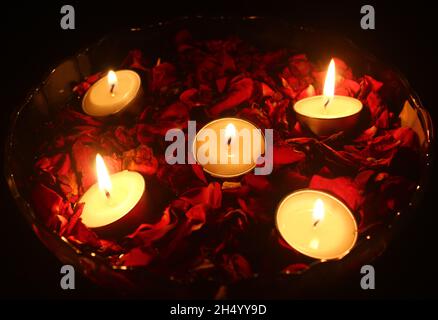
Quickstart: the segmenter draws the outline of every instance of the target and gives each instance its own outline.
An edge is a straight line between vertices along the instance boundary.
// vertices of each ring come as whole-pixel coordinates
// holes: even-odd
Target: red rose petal
[[[206,187],[195,188],[188,191],[184,193],[181,197],[181,199],[187,201],[193,206],[200,204],[208,204],[211,208],[216,209],[220,208],[222,200],[222,193],[220,184],[216,182],[212,182]]]
[[[206,217],[207,207],[205,204],[201,203],[201,204],[196,205],[191,208],[186,212],[186,216],[188,219],[191,226],[191,231],[195,231],[200,229],[205,223],[206,221]]]
[[[177,221],[171,222],[170,208],[166,208],[159,222],[155,224],[142,224],[131,234],[126,237],[130,239],[136,244],[143,246],[150,246],[153,242],[158,240],[162,238],[171,230],[175,227]]]
[[[165,62],[155,66],[152,70],[152,79],[151,88],[154,92],[155,91],[162,89],[167,86],[173,83],[176,79],[175,73],[176,71],[175,67],[172,64]]]
[[[90,186],[96,182],[95,161],[97,151],[94,145],[94,140],[88,137],[83,136],[74,143],[72,147],[72,155],[74,160],[76,172],[79,174],[82,190],[87,190]]]
[[[204,171],[201,165],[197,164],[192,164],[191,166],[193,171],[198,178],[206,184],[208,183],[206,178],[205,175]]]
[[[123,168],[127,170],[140,172],[144,175],[152,175],[156,173],[158,168],[158,160],[154,157],[152,149],[145,145],[141,145],[136,148],[123,153]]]
[[[224,77],[217,79],[216,82],[217,89],[219,93],[223,93],[226,87],[228,80],[228,78],[227,77]]]
[[[130,51],[125,59],[122,64],[125,68],[131,68],[140,70],[145,71],[147,70],[146,65],[147,64],[144,58],[143,59],[143,54],[141,50],[136,49]]]
[[[125,266],[130,267],[135,267],[144,266],[142,267],[149,265],[151,262],[155,257],[157,253],[152,249],[150,248],[143,248],[138,247],[131,249],[128,253],[124,254],[120,259],[120,263]]]
[[[250,278],[253,274],[251,267],[247,260],[243,256],[239,254],[224,254],[222,258],[223,260],[222,264],[224,268],[233,281],[237,281],[237,280]]]
[[[50,225],[53,221],[53,217],[61,213],[63,209],[64,203],[62,197],[52,190],[45,186],[41,184],[37,184],[32,190],[32,194],[31,196],[34,210],[36,214],[46,225]]]
[[[274,145],[273,152],[273,160],[274,166],[293,164],[304,160],[306,157],[304,153],[296,150],[296,149],[289,145],[285,145],[277,146],[279,145]]]
[[[81,245],[85,244],[92,247],[99,248],[100,246],[100,242],[98,236],[91,230],[84,225],[81,221],[77,221],[75,224],[68,237],[69,240],[79,245]]]
[[[342,199],[346,203],[348,207],[354,211],[361,205],[363,201],[363,197],[352,179],[348,177],[340,177],[332,179],[325,178],[318,175],[314,175],[311,179],[309,186],[309,188],[326,191],[334,194]]]
[[[254,84],[252,78],[244,78],[231,84],[230,91],[225,99],[215,105],[211,107],[209,111],[212,116],[217,116],[223,112],[227,110],[238,106],[244,102],[250,99],[251,95],[252,96]]]
[[[305,271],[309,269],[309,265],[301,263],[296,263],[288,266],[282,270],[282,273],[287,274],[300,274]]]
[[[417,148],[419,144],[418,139],[418,137],[414,131],[410,128],[406,127],[401,127],[392,131],[392,135],[396,140],[400,141],[400,146],[408,148],[413,148],[413,149]]]
[[[267,177],[262,175],[246,174],[243,179],[242,181],[244,185],[247,185],[250,189],[255,191],[259,193],[263,193],[271,191],[272,187]]]

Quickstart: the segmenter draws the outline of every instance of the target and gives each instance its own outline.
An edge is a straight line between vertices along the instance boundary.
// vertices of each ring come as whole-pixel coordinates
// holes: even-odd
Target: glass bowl
[[[413,210],[420,199],[427,180],[430,165],[433,128],[430,116],[404,77],[392,68],[384,64],[343,38],[307,28],[294,26],[282,20],[255,17],[225,18],[187,17],[143,27],[123,30],[105,37],[93,45],[56,65],[40,84],[31,90],[23,104],[14,110],[6,145],[5,173],[8,184],[17,205],[38,237],[64,264],[70,264],[87,277],[101,286],[144,297],[158,298],[163,297],[185,298],[190,297],[300,297],[319,288],[323,280],[325,286],[333,285],[352,272],[359,272],[361,266],[371,262],[382,253],[393,236],[415,215]],[[153,57],[165,59],[171,45],[170,38],[180,29],[187,29],[199,39],[221,38],[227,35],[235,35],[262,49],[293,48],[308,55],[311,61],[326,60],[333,56],[339,57],[348,63],[357,75],[367,74],[390,85],[384,97],[391,110],[400,116],[402,125],[410,127],[417,133],[421,144],[421,166],[415,169],[420,179],[408,207],[397,209],[389,223],[369,231],[368,235],[360,240],[349,254],[340,261],[314,262],[306,272],[290,275],[284,274],[260,275],[231,285],[225,290],[225,284],[212,281],[181,283],[169,278],[152,275],[140,268],[113,267],[106,260],[92,252],[84,252],[45,227],[38,219],[30,203],[30,189],[28,178],[32,173],[39,137],[34,133],[37,128],[52,118],[56,111],[73,97],[72,87],[89,75],[120,65],[130,49],[137,48]]]

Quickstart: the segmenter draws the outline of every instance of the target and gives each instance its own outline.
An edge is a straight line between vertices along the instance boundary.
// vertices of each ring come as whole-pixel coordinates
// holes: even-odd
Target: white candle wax
[[[335,81],[336,77],[334,60],[332,59],[329,65],[324,85],[323,95],[305,98],[296,102],[293,107],[297,115],[297,119],[314,133],[319,136],[329,135],[341,131],[347,132],[353,130],[359,121],[359,116],[362,109],[362,103],[357,99],[351,97],[334,95],[335,89]]]
[[[325,104],[327,101],[327,97],[321,95],[306,98],[298,101],[294,106],[295,111],[301,115],[313,118],[322,119],[336,119],[350,116],[356,114],[360,112],[362,108],[362,103],[358,100],[354,98],[345,96],[334,96],[326,107]]]
[[[278,231],[286,242],[297,251],[310,257],[322,260],[339,259],[345,256],[353,247],[357,238],[357,225],[353,215],[345,204],[333,196],[321,191],[307,189],[295,192],[286,197],[281,203],[277,210],[276,221]]]
[[[83,99],[82,103],[82,107],[85,113],[95,117],[102,117],[116,114],[126,109],[130,106],[135,103],[142,93],[140,76],[136,72],[129,70],[120,70],[109,74],[102,78],[90,87]]]
[[[98,184],[93,185],[81,198],[80,202],[85,204],[81,217],[84,224],[91,228],[98,228],[112,223],[120,219],[130,212],[134,208],[141,198],[145,189],[145,181],[140,173],[128,171],[123,171],[109,176],[113,185],[111,195],[108,199],[99,188]]]
[[[130,213],[139,202],[143,195],[145,190],[145,182],[143,177],[140,173],[125,170],[114,174],[110,176],[101,157],[98,153],[96,157],[96,167],[98,182],[89,188],[82,197],[79,202],[84,204],[83,211],[81,217],[83,223],[90,228],[100,228],[106,226],[119,220],[129,213]]]

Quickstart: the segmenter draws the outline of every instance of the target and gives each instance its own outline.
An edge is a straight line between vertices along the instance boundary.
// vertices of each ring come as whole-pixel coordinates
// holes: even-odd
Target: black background
[[[396,66],[407,78],[435,119],[437,119],[436,103],[438,90],[436,36],[437,29],[433,9],[427,2],[416,1],[407,3],[380,1],[375,3],[367,1],[349,2],[329,1],[319,3],[315,1],[238,1],[228,2],[207,0],[203,2],[135,1],[98,1],[53,3],[49,5],[42,2],[32,3],[4,2],[0,5],[1,35],[0,77],[3,83],[0,89],[1,134],[3,139],[12,109],[23,100],[27,90],[40,81],[45,73],[59,61],[98,39],[105,34],[121,27],[137,26],[184,15],[260,15],[277,16],[290,21],[329,30],[346,36],[384,61]],[[325,288],[322,282],[320,292],[315,292],[314,298],[438,298],[437,246],[438,242],[438,202],[436,186],[437,175],[435,170],[425,201],[418,211],[416,218],[400,237],[391,243],[384,255],[373,263],[376,270],[376,290],[361,291],[359,284],[360,274],[341,283],[337,287]],[[62,291],[59,286],[61,265],[34,235],[16,208],[2,177],[1,181],[0,216],[0,298],[106,298],[114,295],[96,287],[85,279],[78,276],[76,290]],[[365,4],[373,4],[376,11],[376,30],[361,30],[360,25],[360,7]],[[76,11],[76,30],[62,30],[59,23],[61,18],[60,9],[63,4],[73,5]]]

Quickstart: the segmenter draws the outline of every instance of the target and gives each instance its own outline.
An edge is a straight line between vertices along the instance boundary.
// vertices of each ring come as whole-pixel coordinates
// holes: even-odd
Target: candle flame
[[[108,197],[110,192],[112,188],[112,185],[110,177],[107,168],[101,155],[97,153],[96,158],[96,169],[99,188]]]
[[[226,126],[225,133],[225,137],[227,141],[228,145],[230,144],[233,137],[235,137],[236,133],[236,127],[231,123],[230,123]]]
[[[108,83],[110,90],[111,94],[115,93],[114,92],[114,89],[117,84],[118,81],[116,73],[112,70],[111,69],[108,73],[107,77]]]
[[[324,204],[322,200],[321,199],[317,199],[315,202],[313,209],[313,213],[314,225],[315,227],[324,217],[325,213]]]
[[[323,94],[327,99],[327,104],[333,99],[335,91],[335,79],[336,75],[335,68],[335,64],[334,59],[331,59],[327,72],[326,76],[323,90]]]

